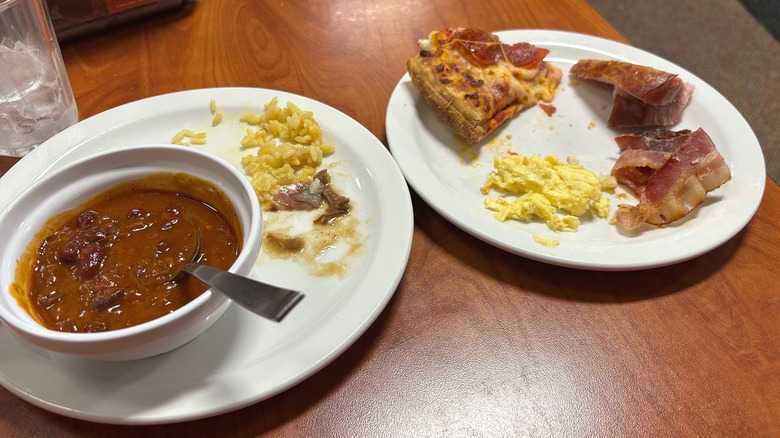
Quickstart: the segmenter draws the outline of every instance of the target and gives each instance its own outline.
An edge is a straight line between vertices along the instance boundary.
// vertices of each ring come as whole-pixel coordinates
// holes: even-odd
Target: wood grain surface
[[[637,272],[591,272],[556,267],[513,256],[480,241],[453,226],[413,195],[415,219],[414,239],[408,268],[392,300],[376,322],[347,351],[315,375],[287,391],[244,409],[210,418],[178,424],[130,427],[91,423],[48,413],[0,388],[0,436],[147,436],[454,436],[780,436],[780,272],[778,268],[780,188],[770,181],[757,216],[736,237],[704,256],[669,267]],[[386,143],[385,112],[392,89],[403,74],[405,60],[416,52],[416,41],[435,28],[469,26],[492,30],[535,28],[575,31],[623,41],[620,35],[582,0],[499,0],[476,2],[376,0],[287,1],[206,1],[64,44],[62,49],[82,119],[128,102],[168,92],[208,87],[243,86],[270,88],[304,95],[346,112]]]

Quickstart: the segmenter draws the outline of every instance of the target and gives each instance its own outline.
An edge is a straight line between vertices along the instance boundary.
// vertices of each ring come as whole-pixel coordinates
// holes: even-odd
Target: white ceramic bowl
[[[201,334],[221,316],[231,302],[223,294],[209,290],[181,308],[157,319],[128,328],[98,333],[66,333],[44,328],[19,306],[9,290],[14,278],[17,260],[48,218],[57,213],[76,206],[91,196],[127,180],[139,178],[161,171],[188,173],[213,183],[222,189],[236,208],[243,230],[243,249],[229,271],[245,275],[250,272],[258,256],[262,239],[262,220],[259,202],[249,182],[235,167],[215,155],[193,148],[168,145],[139,145],[111,150],[80,159],[46,175],[21,193],[0,214],[0,234],[3,238],[0,244],[0,318],[7,329],[26,341],[47,350],[105,360],[129,360],[157,355],[179,347]]]

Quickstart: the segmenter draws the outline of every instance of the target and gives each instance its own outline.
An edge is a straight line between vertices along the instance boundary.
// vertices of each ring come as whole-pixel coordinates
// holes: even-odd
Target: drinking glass
[[[0,0],[0,155],[21,157],[55,134],[77,122],[78,114],[71,87],[46,5],[43,0]]]

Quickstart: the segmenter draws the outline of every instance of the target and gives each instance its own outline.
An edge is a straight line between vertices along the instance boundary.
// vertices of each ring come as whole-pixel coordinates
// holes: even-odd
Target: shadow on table
[[[562,299],[589,302],[626,302],[647,300],[681,292],[705,280],[715,274],[726,265],[740,244],[743,236],[743,231],[713,251],[696,258],[669,266],[640,271],[605,272],[576,270],[546,265],[538,262],[528,261],[528,270],[534,272],[533,276],[542,280],[534,282],[534,286],[521,286],[534,292]]]
[[[718,248],[696,258],[669,266],[645,270],[608,272],[573,269],[546,264],[514,255],[492,246],[462,231],[425,206],[420,201],[415,206],[415,221],[425,235],[453,257],[489,278],[482,288],[487,289],[503,284],[515,289],[565,300],[588,302],[626,302],[647,300],[683,291],[705,280],[719,271],[728,263],[743,239],[744,230]],[[456,238],[442,238],[456,233],[461,234]]]

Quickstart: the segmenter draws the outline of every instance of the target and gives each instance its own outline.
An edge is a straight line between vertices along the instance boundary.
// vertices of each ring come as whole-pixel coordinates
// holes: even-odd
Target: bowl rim
[[[228,161],[210,152],[192,147],[166,144],[149,143],[119,147],[99,152],[82,157],[49,172],[40,177],[16,195],[0,213],[0,226],[23,200],[57,177],[109,156],[121,156],[127,154],[142,154],[145,158],[132,160],[128,162],[118,162],[109,169],[103,167],[97,168],[97,174],[110,170],[165,163],[153,152],[158,151],[192,154],[204,162],[212,162],[232,176],[241,188],[240,196],[233,196],[223,189],[225,181],[214,181],[213,175],[200,175],[190,172],[195,176],[214,183],[222,190],[238,211],[237,201],[241,198],[247,202],[247,225],[239,213],[242,229],[242,249],[237,258],[228,270],[234,272],[251,258],[256,258],[259,251],[259,243],[255,252],[253,240],[261,241],[262,231],[262,212],[255,191],[246,177]],[[74,345],[98,343],[132,337],[159,330],[178,320],[182,320],[213,300],[218,300],[214,305],[215,310],[224,307],[217,304],[225,301],[229,301],[229,297],[214,292],[211,288],[176,310],[147,322],[124,328],[108,331],[91,333],[75,332],[62,332],[44,327],[31,317],[27,320],[20,317],[0,302],[0,320],[12,330],[43,340],[47,343],[66,342]],[[10,302],[17,305],[19,312],[28,312],[18,305],[8,289],[16,278],[0,281],[0,294],[7,296]],[[86,195],[92,196],[106,189],[93,187]],[[84,193],[69,198],[68,204],[77,204],[82,201],[72,200]],[[17,259],[10,262],[12,272],[16,271]],[[174,169],[170,172],[178,172],[189,173],[185,170]],[[137,175],[122,180],[135,179]],[[111,182],[109,187],[121,182]],[[155,170],[150,173],[165,170]]]

